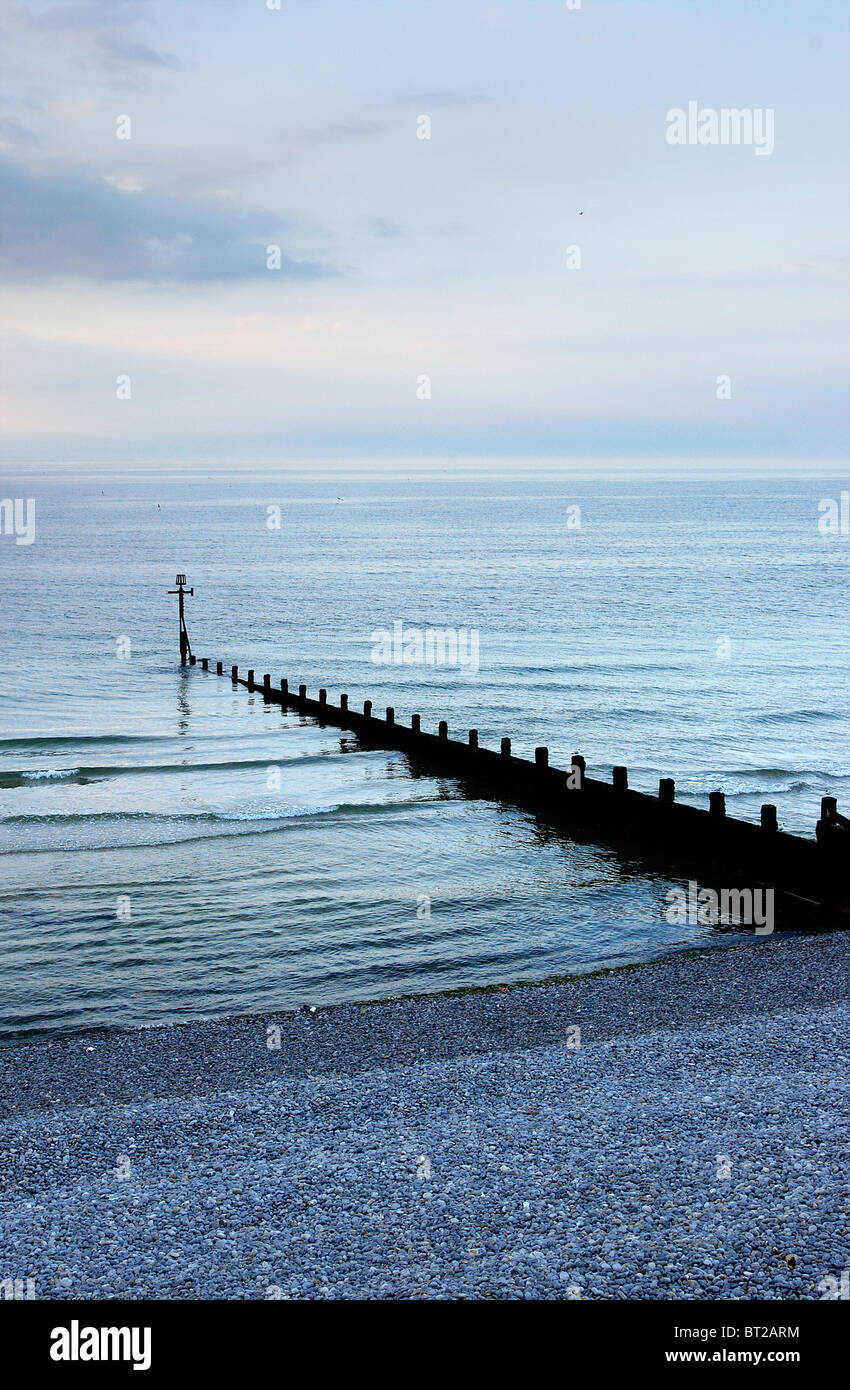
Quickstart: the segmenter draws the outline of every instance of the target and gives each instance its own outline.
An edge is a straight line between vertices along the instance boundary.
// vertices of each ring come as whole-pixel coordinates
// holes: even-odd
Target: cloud
[[[135,193],[144,191],[145,185],[143,181],[138,175],[133,174],[123,175],[124,176],[112,175],[104,176],[106,182],[121,191]]]
[[[180,66],[179,60],[172,54],[162,51],[134,36],[130,31],[139,26],[149,23],[153,16],[150,0],[79,0],[75,3],[58,3],[54,0],[40,4],[14,5],[5,18],[20,29],[47,30],[60,35],[82,52],[87,60],[107,69],[128,74],[140,69],[174,69]]]
[[[51,168],[35,172],[20,161],[0,157],[0,173],[5,191],[4,215],[0,221],[0,278],[9,283],[68,276],[98,281],[204,282],[249,280],[273,275],[308,280],[333,274],[328,267],[308,261],[296,261],[282,253],[280,272],[266,269],[266,246],[282,241],[280,216],[260,209],[252,212],[236,209],[220,198],[157,195],[144,190],[141,180],[129,174],[109,181],[69,170]]]
[[[0,118],[0,151],[39,145],[38,137],[14,117]]]
[[[383,217],[373,217],[366,220],[365,224],[368,230],[375,236],[385,239],[396,239],[404,236],[404,229],[400,223],[394,220]]]
[[[400,103],[406,106],[415,105],[422,109],[474,105],[491,100],[482,94],[473,92],[434,91],[415,93],[408,97],[399,99]]]
[[[64,123],[77,122],[91,118],[98,110],[98,103],[89,97],[76,100],[54,100],[45,107],[47,115]]]
[[[155,49],[149,45],[107,32],[95,34],[95,47],[102,54],[108,66],[148,66],[166,68],[176,68],[180,66],[179,61],[174,56]]]
[[[354,121],[331,123],[309,130],[297,132],[301,138],[307,142],[314,143],[334,142],[348,139],[369,137],[383,133],[388,127],[388,123],[384,121],[371,120],[369,121]]]

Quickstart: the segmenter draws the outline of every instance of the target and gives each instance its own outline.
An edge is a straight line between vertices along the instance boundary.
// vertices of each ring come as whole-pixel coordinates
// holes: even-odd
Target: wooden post
[[[386,721],[389,725],[394,723],[394,707],[386,707]]]
[[[725,793],[719,790],[716,790],[709,793],[709,810],[712,815],[720,818],[725,817],[726,812],[725,799]]]
[[[288,678],[282,678],[280,682],[280,688],[282,697],[284,701],[288,699]]]
[[[372,714],[372,701],[367,699],[364,703],[364,710],[363,708],[364,717],[371,718]]]
[[[327,690],[324,688],[320,688],[319,693],[319,703],[323,705],[327,704]]]
[[[500,747],[501,756],[507,757],[511,757],[511,739],[508,737],[502,737]]]
[[[448,737],[448,727],[446,721],[440,721],[438,725],[438,738],[446,740]]]
[[[231,678],[233,682],[237,682],[238,678],[238,666],[234,664],[231,668]]]
[[[776,833],[778,829],[777,807],[772,804],[762,804],[760,812],[761,829],[769,833]]]
[[[265,673],[263,677],[263,683],[264,697],[267,702],[270,698],[270,673]]]
[[[586,769],[586,762],[583,756],[577,753],[573,753],[571,759],[571,769],[575,775],[575,779],[578,783],[579,787],[583,786],[583,781]]]
[[[340,708],[343,712],[348,710],[348,694],[343,692],[340,696]]]
[[[179,599],[178,603],[179,611],[179,631],[180,657],[181,665],[185,666],[187,663],[188,649],[188,639],[186,629],[184,613],[184,588],[182,584],[178,588]]]
[[[305,684],[299,684],[299,699],[302,703],[306,701],[307,688]]]
[[[675,799],[675,784],[674,779],[668,778],[663,778],[659,780],[659,787],[658,796],[660,801],[666,803],[673,803]]]
[[[191,655],[191,650],[186,627],[184,609],[184,594],[188,593],[194,597],[194,588],[186,588],[186,575],[178,573],[176,577],[176,588],[168,593],[178,595],[179,638],[180,656],[180,662],[182,666],[186,666],[188,658],[190,665],[195,665],[194,659]]]
[[[223,661],[217,661],[216,666],[216,674],[220,676],[223,674]]]
[[[626,767],[622,766],[615,766],[612,770],[612,783],[615,790],[622,792],[628,790],[628,772]]]
[[[247,676],[247,686],[249,691],[253,691],[255,687],[254,680],[254,674],[255,674],[253,669],[249,669]]]
[[[824,796],[821,801],[821,821],[830,821],[837,813],[837,798],[830,796]]]
[[[205,658],[201,660],[201,666],[203,671],[208,671],[209,667],[208,663],[208,659]]]
[[[468,742],[471,749],[477,750],[479,745],[478,740],[478,733],[477,729],[470,729],[468,732]]]
[[[548,768],[548,748],[544,746],[535,747],[535,764],[540,769],[544,769]]]
[[[411,731],[417,734],[421,732],[421,718],[420,714],[416,713],[411,716]]]

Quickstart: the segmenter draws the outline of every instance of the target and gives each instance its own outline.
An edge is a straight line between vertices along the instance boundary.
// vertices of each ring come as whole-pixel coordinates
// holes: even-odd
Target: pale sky
[[[652,456],[835,459],[846,451],[849,9],[844,0],[580,0],[382,0],[195,0],[0,0],[2,210],[0,214],[2,417],[6,460],[262,460],[347,457]],[[774,152],[761,156],[754,146],[670,145],[667,112],[688,105],[773,111]],[[267,269],[267,246],[281,247],[281,269]],[[581,267],[568,267],[568,247],[579,247]],[[130,377],[130,399],[116,397],[122,377]],[[118,139],[120,117],[129,117],[130,139]],[[431,139],[416,138],[428,116]]]

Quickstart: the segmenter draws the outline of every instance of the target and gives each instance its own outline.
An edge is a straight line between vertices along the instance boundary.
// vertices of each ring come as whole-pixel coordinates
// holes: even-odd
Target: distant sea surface
[[[175,572],[189,574],[188,624],[195,654],[374,703],[464,738],[471,725],[491,747],[507,733],[521,755],[545,743],[556,766],[580,750],[594,776],[627,764],[631,786],[655,791],[659,776],[675,777],[678,796],[706,805],[709,790],[724,788],[730,814],[756,820],[763,800],[776,803],[783,826],[811,837],[823,793],[850,806],[849,538],[819,533],[819,503],[849,486],[837,476],[648,476],[564,467],[410,471],[403,465],[371,471],[52,468],[6,468],[2,495],[36,499],[34,544],[0,536],[2,639],[0,1037],[134,1026],[488,984],[592,970],[728,939],[710,928],[667,924],[665,894],[671,884],[610,850],[570,842],[516,808],[467,798],[451,780],[412,776],[403,754],[360,750],[354,736],[316,726],[212,675],[178,668]],[[479,670],[373,662],[373,632],[394,626],[477,630]]]

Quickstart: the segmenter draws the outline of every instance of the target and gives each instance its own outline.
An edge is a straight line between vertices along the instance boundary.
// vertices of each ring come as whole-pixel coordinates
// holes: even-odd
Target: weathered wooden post
[[[208,671],[209,665],[208,659],[205,658],[201,660],[201,667],[203,671]]]
[[[194,596],[194,587],[186,589],[186,574],[178,573],[176,577],[176,589],[168,592],[178,595],[180,653],[180,662],[184,667],[187,663],[187,658],[191,658],[191,650],[186,627],[184,611],[184,593]],[[190,664],[194,664],[193,658]]]
[[[446,721],[440,721],[438,725],[438,736],[440,739],[447,740],[448,736],[448,726]]]
[[[238,666],[234,664],[231,668],[231,679],[235,684],[238,680]]]
[[[365,718],[371,718],[372,714],[372,702],[373,701],[369,700],[364,701],[363,713]]]
[[[622,766],[615,766],[612,770],[612,782],[613,786],[616,791],[625,792],[628,788],[628,771],[626,767]]]
[[[420,714],[416,713],[411,716],[411,731],[418,734],[421,732],[421,718]]]
[[[386,721],[389,725],[394,723],[395,714],[394,707],[386,707]]]
[[[769,833],[776,833],[778,829],[777,807],[773,804],[762,804],[760,811],[760,815],[761,829]]]
[[[216,674],[220,676],[223,675],[223,661],[217,661],[216,666]]]
[[[501,737],[500,750],[502,756],[507,757],[511,757],[511,741],[510,737]]]
[[[537,768],[543,770],[548,769],[548,761],[549,757],[548,748],[544,746],[535,747],[535,763]]]
[[[577,753],[573,753],[571,757],[571,777],[568,782],[568,786],[582,788],[586,767],[586,761],[583,756]]]
[[[254,669],[249,669],[247,676],[247,687],[249,691],[253,691],[255,689],[254,676]]]
[[[346,712],[348,711],[348,693],[341,693],[339,699],[340,697],[340,707],[341,711]]]
[[[288,695],[288,678],[282,678],[280,682],[280,687],[282,699],[282,702],[286,702]]]
[[[725,795],[723,791],[716,790],[709,793],[709,810],[711,815],[720,818],[725,817],[726,812]]]
[[[675,783],[673,778],[663,778],[659,780],[659,786],[658,797],[660,801],[668,804],[675,802]]]
[[[479,745],[478,740],[478,733],[477,729],[470,729],[468,732],[468,742],[470,749],[477,750]]]
[[[320,705],[327,705],[327,692],[326,688],[320,688],[319,693],[319,701]]]
[[[264,699],[268,702],[270,698],[271,689],[270,684],[270,674],[266,672],[263,676],[263,687]]]
[[[307,689],[306,684],[303,683],[299,685],[299,700],[302,706],[306,701],[307,693]]]

